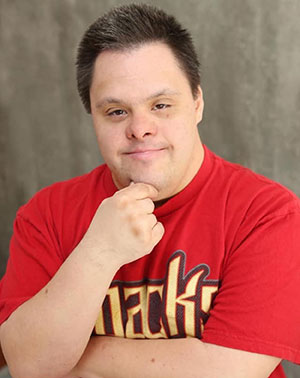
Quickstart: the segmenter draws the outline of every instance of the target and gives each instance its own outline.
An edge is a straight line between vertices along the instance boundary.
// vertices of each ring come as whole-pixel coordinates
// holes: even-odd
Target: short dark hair
[[[95,21],[87,30],[83,36],[78,48],[76,64],[77,68],[77,87],[82,101],[87,112],[91,113],[90,94],[90,87],[92,82],[94,65],[96,59],[101,52],[105,50],[115,50],[120,51],[136,47],[145,43],[158,42],[164,43],[171,49],[181,68],[185,73],[190,84],[193,96],[196,97],[198,92],[197,90],[200,83],[200,66],[190,33],[180,25],[178,21],[172,16],[167,14],[159,8],[144,4],[133,4],[116,7]]]

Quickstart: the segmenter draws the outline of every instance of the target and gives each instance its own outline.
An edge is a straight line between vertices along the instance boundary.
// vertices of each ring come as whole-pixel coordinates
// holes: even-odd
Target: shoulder
[[[74,206],[78,207],[79,204],[83,202],[97,190],[103,191],[103,177],[108,169],[106,165],[100,165],[88,173],[66,180],[54,183],[40,190],[25,204],[18,210],[17,215],[22,217],[23,219],[32,218],[30,219],[40,216],[44,216],[49,213],[54,213],[59,212],[62,208],[65,211],[71,210]]]
[[[235,163],[229,162],[213,154],[216,177],[220,184],[220,188],[225,194],[228,205],[242,209],[246,215],[253,214],[267,216],[267,215],[278,216],[293,212],[300,213],[300,200],[291,190],[278,182],[257,173],[250,169]]]

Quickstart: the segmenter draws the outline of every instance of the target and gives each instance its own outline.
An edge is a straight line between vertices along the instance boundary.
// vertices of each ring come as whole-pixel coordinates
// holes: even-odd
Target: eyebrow
[[[165,96],[176,96],[180,95],[180,93],[169,89],[164,89],[162,90],[157,92],[152,95],[151,95],[146,99],[147,101],[158,97]]]
[[[180,93],[169,89],[163,89],[149,96],[144,100],[148,101],[162,96],[176,96],[180,95]],[[120,99],[112,97],[107,97],[103,99],[96,103],[96,108],[100,108],[105,105],[114,103],[115,104],[120,104],[125,102]]]

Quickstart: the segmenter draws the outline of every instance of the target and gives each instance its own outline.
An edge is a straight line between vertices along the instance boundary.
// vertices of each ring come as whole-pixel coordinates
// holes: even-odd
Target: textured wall
[[[205,115],[200,130],[204,142],[217,153],[232,161],[238,162],[281,182],[300,195],[299,161],[300,157],[300,0],[192,0],[183,2],[178,0],[147,1],[160,6],[176,15],[192,31],[202,64],[203,86],[205,101]],[[27,2],[20,0],[0,0],[0,168],[0,277],[4,272],[13,219],[17,208],[26,201],[39,189],[53,182],[71,177],[89,170],[101,162],[89,117],[84,112],[76,92],[74,62],[77,44],[86,27],[99,15],[114,5],[129,3],[129,1],[69,0],[31,0]],[[289,368],[289,377],[300,376],[300,369]]]

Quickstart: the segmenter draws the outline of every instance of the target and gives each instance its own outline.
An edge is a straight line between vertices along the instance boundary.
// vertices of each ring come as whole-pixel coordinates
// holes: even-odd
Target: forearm
[[[101,202],[83,238],[49,283],[37,294],[17,309],[1,327],[1,342],[6,359],[14,377],[31,378],[57,378],[68,374],[78,361],[85,350],[108,288],[117,270],[123,265],[138,259],[151,252],[162,237],[164,232],[163,226],[157,221],[153,213],[155,207],[151,198],[157,196],[157,190],[150,185],[139,183],[123,189]]]
[[[72,253],[49,283],[38,293],[19,307],[1,327],[1,342],[6,358],[14,377],[40,377],[42,372],[42,377],[59,377],[70,371],[80,358],[88,342],[102,303],[116,269],[110,260],[106,258],[110,265],[106,264],[96,264],[88,259],[86,252],[80,244]]]
[[[274,357],[227,348],[211,344],[207,344],[196,338],[143,340],[124,339],[115,337],[103,337],[95,336],[91,340],[83,356],[69,378],[141,378],[180,378],[184,377],[191,378],[265,378],[269,376],[280,360]]]
[[[142,376],[145,378],[165,378],[200,377],[197,367],[201,365],[201,359],[208,361],[205,348],[203,343],[197,339],[181,339],[137,340],[107,337],[96,337],[92,338],[87,348],[85,353],[74,371],[74,377],[84,376],[86,378],[93,378],[97,377],[110,378],[138,378]]]

